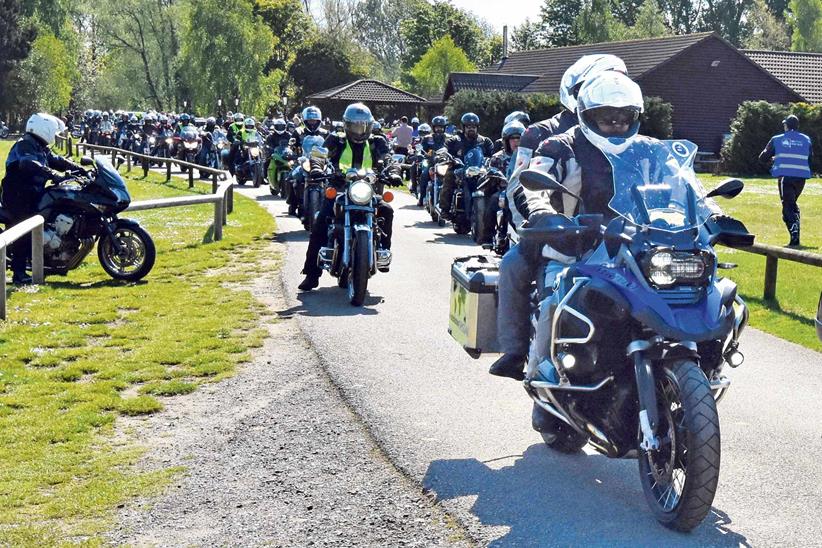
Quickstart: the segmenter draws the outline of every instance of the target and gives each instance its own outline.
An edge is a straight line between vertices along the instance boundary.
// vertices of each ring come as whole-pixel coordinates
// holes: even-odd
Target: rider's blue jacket
[[[6,161],[6,172],[0,190],[0,199],[5,207],[17,214],[25,214],[34,212],[41,196],[44,194],[46,182],[54,177],[53,169],[63,171],[80,167],[76,164],[53,153],[46,144],[31,134],[26,134],[19,140],[13,146]]]
[[[771,174],[776,177],[792,177],[806,179],[811,177],[810,163],[811,149],[811,139],[806,135],[795,130],[790,130],[784,133],[774,136],[760,155],[760,159],[764,161],[772,156],[775,158],[771,170]]]

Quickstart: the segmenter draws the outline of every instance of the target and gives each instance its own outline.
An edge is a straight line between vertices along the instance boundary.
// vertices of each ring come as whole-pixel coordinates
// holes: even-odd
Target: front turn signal
[[[393,201],[394,197],[393,193],[390,191],[385,191],[382,196],[383,201],[387,203],[389,203]]]
[[[325,197],[328,199],[335,199],[337,195],[337,189],[333,187],[327,187],[325,191]]]

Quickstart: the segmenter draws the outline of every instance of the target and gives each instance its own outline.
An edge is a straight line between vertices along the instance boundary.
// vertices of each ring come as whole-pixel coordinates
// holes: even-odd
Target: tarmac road
[[[487,375],[493,355],[473,360],[447,335],[450,265],[454,257],[482,253],[468,238],[436,226],[407,194],[395,197],[394,261],[389,274],[378,273],[369,283],[369,295],[363,308],[352,307],[334,279],[325,274],[318,289],[306,294],[297,291],[308,236],[297,219],[286,215],[286,206],[265,188],[240,190],[256,197],[278,219],[279,235],[288,250],[282,274],[291,303],[285,314],[296,316],[329,373],[395,465],[425,489],[435,492],[439,501],[481,543],[497,546],[603,545],[692,546],[822,546],[822,405],[822,355],[749,328],[740,345],[747,359],[741,367],[728,373],[734,385],[719,406],[723,453],[719,487],[711,514],[699,528],[687,535],[669,531],[656,523],[645,503],[635,460],[612,460],[586,448],[584,454],[569,456],[551,452],[529,425],[531,404],[518,382]]]

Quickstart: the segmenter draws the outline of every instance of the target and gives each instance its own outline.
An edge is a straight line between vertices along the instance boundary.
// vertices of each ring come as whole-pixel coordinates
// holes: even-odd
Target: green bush
[[[782,121],[788,114],[795,114],[800,120],[800,131],[810,136],[813,144],[811,167],[813,172],[822,172],[822,106],[811,105],[804,103],[796,103],[788,105],[771,103],[764,101],[749,101],[741,104],[731,124],[731,138],[724,146],[721,152],[721,169],[726,172],[743,175],[765,175],[769,173],[769,163],[759,161],[758,156],[773,136],[783,132]]]
[[[499,138],[505,117],[512,111],[519,110],[527,112],[533,122],[549,118],[561,111],[563,107],[559,101],[558,96],[541,93],[524,94],[512,92],[462,90],[450,97],[445,108],[445,115],[454,123],[459,126],[459,120],[464,112],[475,112],[480,118],[480,133],[494,139]],[[642,116],[640,133],[662,139],[670,138],[672,130],[671,121],[672,106],[656,97],[645,97],[645,111]]]

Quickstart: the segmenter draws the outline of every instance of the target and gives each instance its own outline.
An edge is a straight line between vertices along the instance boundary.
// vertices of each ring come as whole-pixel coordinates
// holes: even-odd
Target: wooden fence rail
[[[42,284],[44,280],[43,228],[44,224],[44,218],[38,214],[17,224],[0,234],[0,319],[6,320],[6,271],[7,265],[6,248],[19,239],[30,232],[32,236],[32,277],[35,284]]]

